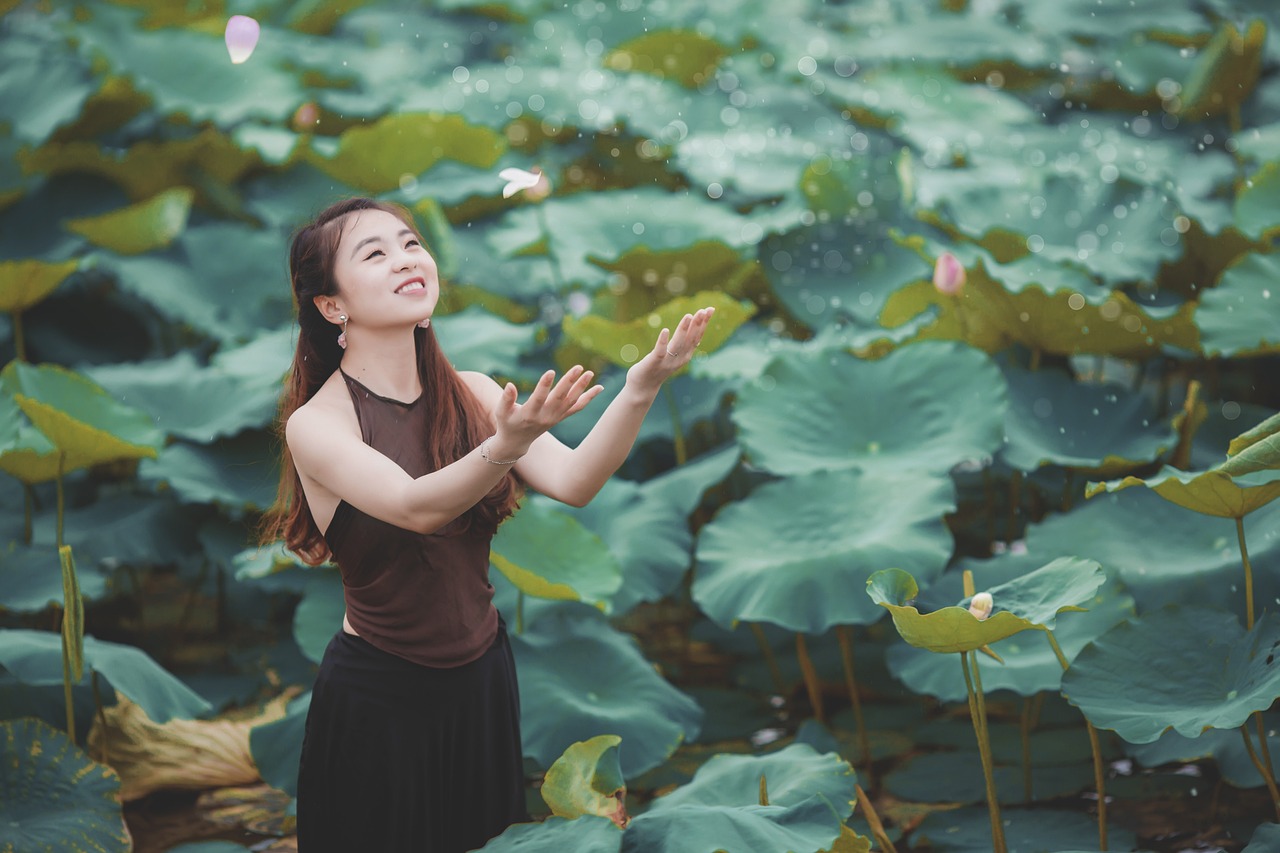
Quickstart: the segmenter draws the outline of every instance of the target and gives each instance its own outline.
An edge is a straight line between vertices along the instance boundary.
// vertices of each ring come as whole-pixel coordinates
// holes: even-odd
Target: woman
[[[585,505],[625,460],[661,384],[689,361],[713,311],[706,308],[683,318],[673,333],[663,328],[652,351],[628,371],[626,385],[578,448],[568,449],[547,430],[583,408],[602,390],[579,365],[558,379],[548,370],[522,405],[514,385],[449,366],[429,325],[441,288],[436,266],[407,210],[360,197],[333,204],[295,235],[290,251],[290,272],[301,330],[279,417],[285,441],[280,495],[270,532],[311,565],[333,559],[342,572],[346,613],[325,652],[312,694],[298,781],[299,853],[366,850],[453,853],[478,848],[513,822],[525,820],[518,697],[511,649],[488,582],[489,542],[500,522],[515,510],[521,483],[572,506]]]

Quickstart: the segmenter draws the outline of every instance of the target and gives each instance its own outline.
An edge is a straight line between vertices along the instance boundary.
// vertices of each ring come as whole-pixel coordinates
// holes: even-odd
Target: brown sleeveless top
[[[477,659],[488,649],[498,632],[499,616],[492,604],[494,589],[488,579],[491,535],[457,534],[457,520],[433,534],[418,534],[372,517],[341,501],[324,536],[342,575],[348,620],[358,634],[375,647],[424,666],[455,667]],[[343,372],[365,442],[395,462],[415,479],[431,471],[423,446],[429,402],[422,394],[410,404],[379,396]]]

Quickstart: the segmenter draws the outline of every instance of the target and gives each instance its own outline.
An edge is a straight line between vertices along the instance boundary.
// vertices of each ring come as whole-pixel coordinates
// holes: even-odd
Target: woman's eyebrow
[[[354,258],[361,248],[365,245],[372,242],[381,241],[381,236],[372,236],[360,241],[352,250],[351,257]],[[408,235],[414,235],[414,232],[407,228],[400,231],[396,236],[401,237]]]

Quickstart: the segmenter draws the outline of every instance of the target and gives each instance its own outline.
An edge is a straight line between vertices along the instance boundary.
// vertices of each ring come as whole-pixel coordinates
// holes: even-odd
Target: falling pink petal
[[[240,15],[234,15],[228,21],[225,32],[225,41],[232,63],[237,64],[243,63],[250,57],[259,39],[260,27],[257,21],[251,17]]]
[[[954,295],[961,291],[965,283],[965,269],[954,255],[945,251],[936,261],[933,277],[933,283],[936,289],[943,294]]]

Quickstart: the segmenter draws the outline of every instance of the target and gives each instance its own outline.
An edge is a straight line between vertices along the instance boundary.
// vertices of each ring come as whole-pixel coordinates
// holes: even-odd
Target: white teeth
[[[396,293],[402,293],[413,292],[424,289],[424,285],[419,282],[411,282],[397,289]]]

